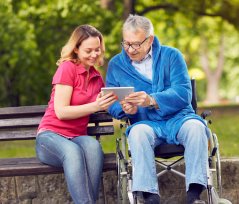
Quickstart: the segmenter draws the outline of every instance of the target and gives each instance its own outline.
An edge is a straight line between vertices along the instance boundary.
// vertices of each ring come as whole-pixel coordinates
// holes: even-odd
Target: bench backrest
[[[36,106],[30,106],[12,107],[0,108],[0,141],[21,140],[35,139],[36,135],[36,131],[38,126],[41,119],[44,114],[47,107],[46,105],[40,105]],[[109,114],[105,112],[99,112],[91,115],[89,124],[88,129],[88,134],[97,137],[97,139],[102,135],[111,135],[114,133],[114,129],[113,124],[101,124],[107,122],[112,122],[113,120]]]
[[[20,140],[35,139],[36,135],[36,131],[38,126],[41,119],[44,114],[47,107],[46,105],[39,105],[35,106],[28,106],[12,107],[0,108],[0,141]],[[102,123],[109,122],[113,122],[112,116],[105,112],[99,112],[97,113],[91,114],[88,129],[88,134],[92,136],[96,136],[97,140],[101,135],[110,135],[114,134],[114,129],[113,124],[107,125],[102,125]],[[196,83],[194,79],[191,80],[192,90],[192,105],[196,113],[197,111],[197,102],[196,87]]]

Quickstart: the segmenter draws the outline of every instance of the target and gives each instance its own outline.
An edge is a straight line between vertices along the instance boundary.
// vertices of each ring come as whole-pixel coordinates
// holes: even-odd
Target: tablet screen
[[[105,88],[101,88],[101,92],[102,91],[104,95],[108,93],[112,92],[116,95],[118,96],[118,100],[120,101],[122,100],[131,93],[135,92],[134,91],[134,87],[103,87]]]

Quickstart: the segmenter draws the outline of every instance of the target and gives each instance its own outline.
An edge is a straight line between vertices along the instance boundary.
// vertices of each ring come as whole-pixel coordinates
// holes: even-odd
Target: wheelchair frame
[[[125,130],[129,125],[128,119],[123,119],[120,125],[121,132],[121,136],[116,139],[117,170],[118,174],[117,191],[117,203],[120,204],[138,204],[143,202],[139,200],[134,196],[131,188],[132,184],[132,166],[130,154],[130,150],[128,150],[127,137],[126,139]],[[209,165],[207,169],[207,174],[208,180],[206,192],[208,204],[230,204],[231,202],[225,199],[221,198],[222,194],[221,171],[220,155],[219,150],[219,145],[217,135],[210,130],[210,136],[208,142],[208,161]],[[181,177],[185,178],[185,174],[173,168],[184,162],[184,147],[181,145],[164,144],[158,146],[160,150],[159,152],[155,151],[155,155],[156,157],[155,161],[157,165],[164,169],[157,174],[158,178],[166,173],[170,171]],[[194,79],[191,80],[193,94],[192,99],[192,105],[196,114],[197,112],[196,83]],[[200,115],[207,123],[211,124],[211,120],[207,121],[206,117],[212,113],[209,111],[205,111]],[[166,159],[175,157],[180,156],[176,161],[169,162],[169,164],[166,164],[162,161],[157,159]],[[173,149],[173,152],[168,152],[168,149]]]

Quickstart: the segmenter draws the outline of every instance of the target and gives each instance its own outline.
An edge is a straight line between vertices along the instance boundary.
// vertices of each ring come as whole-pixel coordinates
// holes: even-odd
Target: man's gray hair
[[[152,22],[147,18],[142,16],[136,15],[134,15],[130,14],[123,25],[123,32],[126,31],[130,30],[134,32],[137,32],[139,28],[140,29],[144,30],[145,33],[147,37],[151,35],[154,35],[154,30]]]

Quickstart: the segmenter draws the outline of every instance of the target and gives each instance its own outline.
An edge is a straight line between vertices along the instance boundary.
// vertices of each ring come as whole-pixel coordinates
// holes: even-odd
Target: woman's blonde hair
[[[78,26],[72,33],[68,41],[63,47],[61,51],[61,56],[59,60],[58,60],[56,64],[59,65],[63,62],[66,61],[71,61],[75,63],[80,63],[80,62],[77,55],[74,51],[75,48],[79,48],[79,47],[83,41],[90,37],[99,37],[100,41],[100,44],[101,54],[98,59],[96,65],[98,66],[102,66],[104,62],[104,57],[105,47],[103,37],[101,33],[94,27],[90,25],[80,25],[82,26]]]

